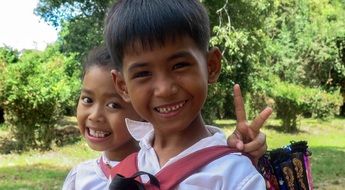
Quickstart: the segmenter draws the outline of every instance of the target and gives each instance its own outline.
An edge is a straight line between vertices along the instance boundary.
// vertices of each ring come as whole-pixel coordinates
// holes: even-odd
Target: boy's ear
[[[219,49],[215,47],[210,50],[209,50],[207,59],[208,77],[208,83],[211,84],[217,82],[219,76],[221,71],[221,61],[222,55]]]
[[[127,88],[123,77],[122,73],[116,70],[111,70],[112,77],[115,89],[116,89],[117,93],[121,96],[124,101],[129,103],[130,101],[130,97],[129,97]]]

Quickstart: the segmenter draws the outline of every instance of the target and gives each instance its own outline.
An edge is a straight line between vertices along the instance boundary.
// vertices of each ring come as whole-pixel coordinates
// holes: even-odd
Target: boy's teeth
[[[167,107],[163,107],[159,108],[159,107],[156,108],[158,112],[163,113],[168,113],[172,111],[175,111],[181,108],[184,104],[184,102],[181,103],[173,106]]]
[[[110,133],[109,132],[97,131],[90,128],[89,127],[89,131],[91,136],[99,138],[103,138],[109,135]]]

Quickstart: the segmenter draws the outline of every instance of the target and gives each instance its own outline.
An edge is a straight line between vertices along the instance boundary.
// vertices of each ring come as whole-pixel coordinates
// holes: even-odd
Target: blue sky
[[[39,0],[0,0],[0,47],[6,45],[19,50],[26,49],[36,49],[43,50],[46,46],[46,45],[55,41],[57,37],[57,31],[52,27],[47,24],[42,20],[38,17],[33,14],[33,11],[37,4]]]

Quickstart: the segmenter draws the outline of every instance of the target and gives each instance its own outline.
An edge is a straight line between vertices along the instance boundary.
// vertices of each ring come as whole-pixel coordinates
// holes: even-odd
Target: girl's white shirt
[[[201,168],[199,172],[194,173],[182,181],[176,188],[179,190],[256,190],[266,190],[265,182],[263,178],[253,165],[248,157],[245,156],[240,153],[231,153],[231,154],[224,156],[213,161]],[[219,128],[211,126],[207,126],[207,129],[214,135],[202,139],[176,156],[170,159],[164,166],[160,167],[156,153],[151,145],[154,136],[154,132],[151,124],[149,123],[135,121],[126,119],[127,128],[132,136],[139,141],[140,149],[138,156],[138,170],[148,172],[154,175],[166,166],[194,152],[208,147],[220,145],[227,145],[226,137]],[[148,180],[148,176],[142,176],[142,181],[147,182]]]
[[[104,153],[99,158],[86,161],[79,164],[72,169],[67,176],[65,180],[63,185],[62,190],[104,190],[109,189],[109,186],[111,182],[111,179],[108,179],[103,172],[100,167],[99,164],[100,159],[103,159],[103,162],[113,167],[119,163],[118,161],[111,161],[107,159]]]

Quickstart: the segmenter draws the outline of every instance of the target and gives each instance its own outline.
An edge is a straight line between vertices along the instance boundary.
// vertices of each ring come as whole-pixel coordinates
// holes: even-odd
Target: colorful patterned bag
[[[267,190],[313,190],[313,185],[311,171],[310,159],[311,153],[308,149],[307,142],[305,141],[301,141],[297,142],[291,141],[289,145],[282,148],[275,149],[267,152],[259,161],[258,166],[259,170],[265,179],[267,184]]]

